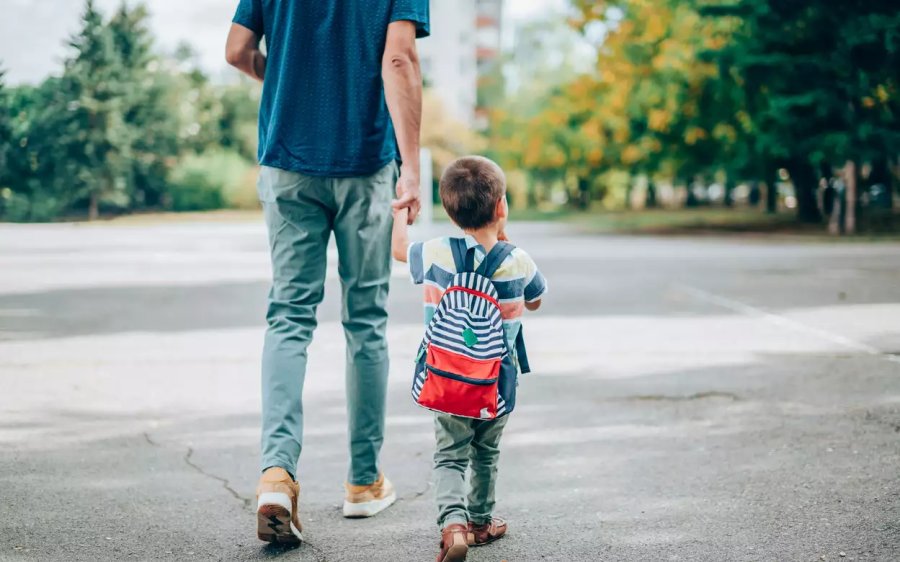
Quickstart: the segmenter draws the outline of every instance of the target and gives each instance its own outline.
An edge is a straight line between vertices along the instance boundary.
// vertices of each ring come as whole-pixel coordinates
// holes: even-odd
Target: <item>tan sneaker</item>
[[[343,510],[344,517],[353,518],[361,518],[374,516],[396,502],[396,495],[393,485],[382,473],[374,484],[359,486],[345,483],[346,495]]]
[[[257,489],[257,512],[258,538],[262,541],[287,544],[299,544],[302,540],[301,527],[297,506],[300,488],[298,483],[292,480],[288,472],[281,467],[271,467],[262,474]]]

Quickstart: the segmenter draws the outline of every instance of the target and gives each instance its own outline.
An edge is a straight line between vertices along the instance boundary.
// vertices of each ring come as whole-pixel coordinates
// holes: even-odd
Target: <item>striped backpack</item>
[[[474,269],[474,248],[468,248],[464,239],[452,238],[450,242],[457,271],[444,293],[428,325],[417,355],[412,395],[418,405],[434,411],[475,419],[494,419],[509,413],[514,409],[518,367],[526,374],[529,370],[521,329],[516,337],[516,354],[510,352],[504,330],[497,291],[491,279],[495,272],[515,247],[509,243],[498,242],[485,257],[478,269]]]

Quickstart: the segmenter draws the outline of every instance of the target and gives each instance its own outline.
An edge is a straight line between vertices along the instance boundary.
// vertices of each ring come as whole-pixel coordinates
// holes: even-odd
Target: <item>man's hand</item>
[[[408,209],[407,224],[412,225],[420,211],[421,201],[419,178],[412,173],[401,169],[401,173],[397,183],[396,189],[397,199],[393,201],[392,205],[395,210]]]

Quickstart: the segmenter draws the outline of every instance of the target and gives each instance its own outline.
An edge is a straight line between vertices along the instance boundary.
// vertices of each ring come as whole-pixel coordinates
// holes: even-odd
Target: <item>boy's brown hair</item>
[[[444,171],[440,181],[439,192],[442,203],[450,218],[462,229],[478,229],[491,224],[494,220],[497,203],[504,197],[506,192],[505,177],[500,167],[489,159],[479,156],[466,156],[453,161]]]

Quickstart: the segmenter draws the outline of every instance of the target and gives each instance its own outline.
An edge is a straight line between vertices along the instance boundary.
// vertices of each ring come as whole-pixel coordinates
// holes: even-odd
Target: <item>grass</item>
[[[688,209],[657,209],[634,211],[556,211],[549,213],[534,211],[512,213],[513,220],[538,220],[565,221],[588,233],[614,233],[670,235],[742,234],[800,236],[833,240],[839,238],[828,234],[826,224],[803,224],[798,222],[794,212],[782,212],[770,214],[754,209],[707,208]],[[841,240],[857,240],[900,239],[900,213],[896,212],[864,216],[858,234],[852,237],[840,237]]]
[[[194,223],[234,223],[263,222],[261,210],[231,209],[221,210],[181,212],[147,212],[133,213],[104,217],[96,221],[89,222],[85,220],[73,221],[85,226],[111,224],[119,226],[139,226],[163,224]]]
[[[774,232],[795,226],[794,216],[787,214],[767,214],[757,210],[735,209],[707,209],[689,209],[667,210],[662,209],[635,211],[615,211],[599,213],[591,213],[581,217],[573,218],[575,223],[592,232],[609,232],[661,234],[716,232],[746,233],[751,232]]]
[[[732,209],[706,207],[690,209],[667,209],[606,211],[602,210],[578,211],[566,208],[513,210],[510,218],[516,222],[565,222],[586,233],[599,234],[710,235],[741,235],[800,236],[811,239],[859,241],[900,239],[900,210],[866,217],[859,234],[852,237],[836,237],[829,235],[825,224],[804,225],[797,222],[794,213],[788,211],[770,214],[755,209],[737,208]],[[107,218],[88,224],[145,225],[190,222],[216,223],[259,222],[262,218],[259,210],[222,210],[218,211],[178,213],[167,212],[131,214]],[[449,220],[442,208],[436,207],[434,211],[435,220],[444,221]]]
[[[566,222],[585,232],[596,233],[667,234],[678,233],[686,234],[708,232],[770,232],[797,229],[798,225],[792,213],[767,214],[758,210],[715,208],[629,210],[597,210],[581,211],[562,208],[549,210],[531,209],[511,211],[511,221]],[[435,209],[435,219],[448,220],[442,209]],[[813,231],[823,232],[824,226],[812,226]]]

